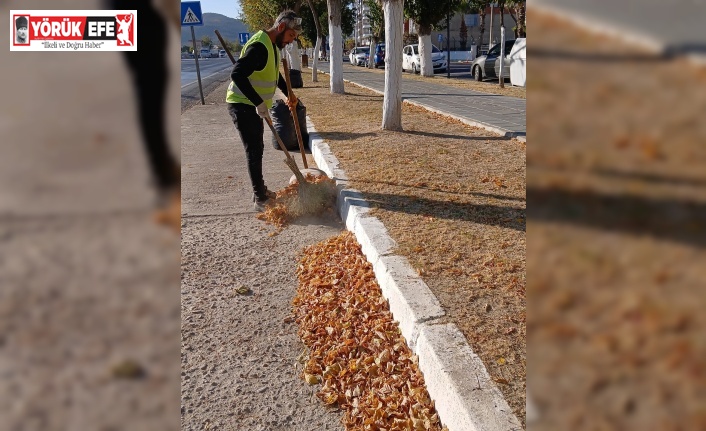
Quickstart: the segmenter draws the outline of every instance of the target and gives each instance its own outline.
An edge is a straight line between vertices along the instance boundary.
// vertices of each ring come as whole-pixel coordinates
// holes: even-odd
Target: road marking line
[[[210,75],[201,78],[202,81],[223,71],[224,70],[228,69],[226,68],[224,68]],[[198,82],[198,78],[196,81],[193,81],[184,85],[181,86],[181,89],[185,88],[185,87],[193,84]]]

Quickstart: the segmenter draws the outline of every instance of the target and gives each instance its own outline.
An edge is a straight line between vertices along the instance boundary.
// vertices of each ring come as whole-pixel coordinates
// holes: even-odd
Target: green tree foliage
[[[279,13],[285,10],[290,9],[301,16],[301,9],[303,4],[305,4],[305,0],[238,0],[242,11],[241,19],[252,29],[256,31],[260,29],[269,29],[273,25],[275,20]]]
[[[379,40],[383,40],[385,35],[385,28],[384,15],[383,10],[381,4],[374,0],[364,0],[365,5],[368,5],[369,11],[366,16],[369,20],[371,28],[371,34]]]
[[[462,0],[406,0],[404,4],[405,15],[409,18],[413,19],[417,26],[419,35],[429,35],[434,29],[439,30],[446,27],[445,19],[450,11],[453,14],[460,6]]]
[[[314,20],[314,14],[312,14],[307,3],[304,3],[301,8],[302,26],[302,33],[301,37],[307,41],[310,45],[315,45],[316,41],[316,28]],[[355,19],[355,13],[353,9],[354,0],[344,0],[341,16],[341,25],[343,36],[353,34]],[[313,4],[320,23],[322,35],[324,37],[328,36],[328,13],[326,1],[322,0],[313,0]]]

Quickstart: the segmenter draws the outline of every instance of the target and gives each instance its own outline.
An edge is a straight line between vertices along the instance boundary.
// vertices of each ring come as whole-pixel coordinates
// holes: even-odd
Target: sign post
[[[196,44],[194,26],[203,26],[203,19],[201,9],[200,1],[190,1],[186,2],[181,2],[181,26],[190,26],[191,28],[192,40],[199,88],[202,105],[206,105],[203,94],[198,58],[201,52],[197,51]]]

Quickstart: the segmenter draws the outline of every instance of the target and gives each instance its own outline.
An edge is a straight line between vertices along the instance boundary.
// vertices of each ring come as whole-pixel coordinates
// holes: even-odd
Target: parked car
[[[361,66],[364,65],[367,59],[367,55],[369,52],[369,47],[356,47],[350,51],[349,56],[349,60],[351,65]]]
[[[479,56],[472,62],[470,71],[477,82],[486,79],[497,79],[499,75],[500,62],[499,61],[501,45],[498,43],[491,48],[486,55]],[[510,78],[510,63],[509,56],[512,50],[515,40],[507,40],[505,43],[503,74],[503,78]]]
[[[225,58],[226,56],[226,51],[223,49],[222,48],[219,52],[219,58]]]
[[[203,59],[212,57],[211,56],[211,52],[210,49],[206,48],[201,48],[200,51],[199,57]]]
[[[380,43],[376,45],[374,54],[372,55],[372,59],[375,68],[384,67],[385,53],[385,43]],[[366,67],[369,65],[370,57],[366,63]]]
[[[419,55],[419,44],[415,44],[411,45],[408,45],[403,48],[403,56],[402,71],[411,71],[416,74],[420,72],[421,68],[421,63]],[[446,57],[442,51],[432,44],[432,57],[431,55],[433,70],[435,72],[445,72],[447,67]]]

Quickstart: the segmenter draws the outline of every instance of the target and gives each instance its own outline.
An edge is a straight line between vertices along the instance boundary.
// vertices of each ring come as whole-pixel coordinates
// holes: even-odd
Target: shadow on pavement
[[[324,141],[330,141],[351,140],[369,136],[375,136],[378,134],[371,132],[364,133],[348,132],[318,132]]]
[[[450,135],[439,133],[434,133],[418,131],[404,131],[400,133],[407,134],[439,138],[446,139],[469,140],[499,140],[508,141],[512,138],[504,136],[470,136]]]
[[[560,222],[637,235],[644,235],[679,242],[698,247],[706,247],[706,224],[703,219],[706,212],[706,204],[674,199],[653,199],[626,194],[610,196],[590,191],[572,191],[553,188],[540,189],[536,188],[527,188],[527,200],[533,202],[527,217],[531,220]]]
[[[460,195],[468,195],[505,200],[510,200],[522,202],[526,202],[524,198],[520,198],[509,196],[477,192],[464,192],[450,191],[437,188],[420,186],[383,181],[371,181],[359,179],[355,182],[375,184],[384,184],[396,187],[423,189],[436,192],[453,194]]]
[[[706,186],[706,180],[685,178],[669,177],[647,173],[635,172],[626,172],[610,169],[600,168],[602,169],[596,169],[592,172],[604,176],[625,179],[639,180],[659,184],[677,185],[698,186]]]
[[[437,218],[459,220],[501,227],[525,232],[525,209],[502,206],[467,204],[401,195],[363,192],[364,198],[374,207],[390,211],[436,217]]]
[[[661,62],[668,58],[668,55],[648,53],[637,53],[629,55],[618,53],[614,54],[606,53],[598,53],[576,52],[561,50],[541,48],[534,48],[532,51],[534,56],[545,59],[549,59],[594,62],[612,63],[623,62]]]

